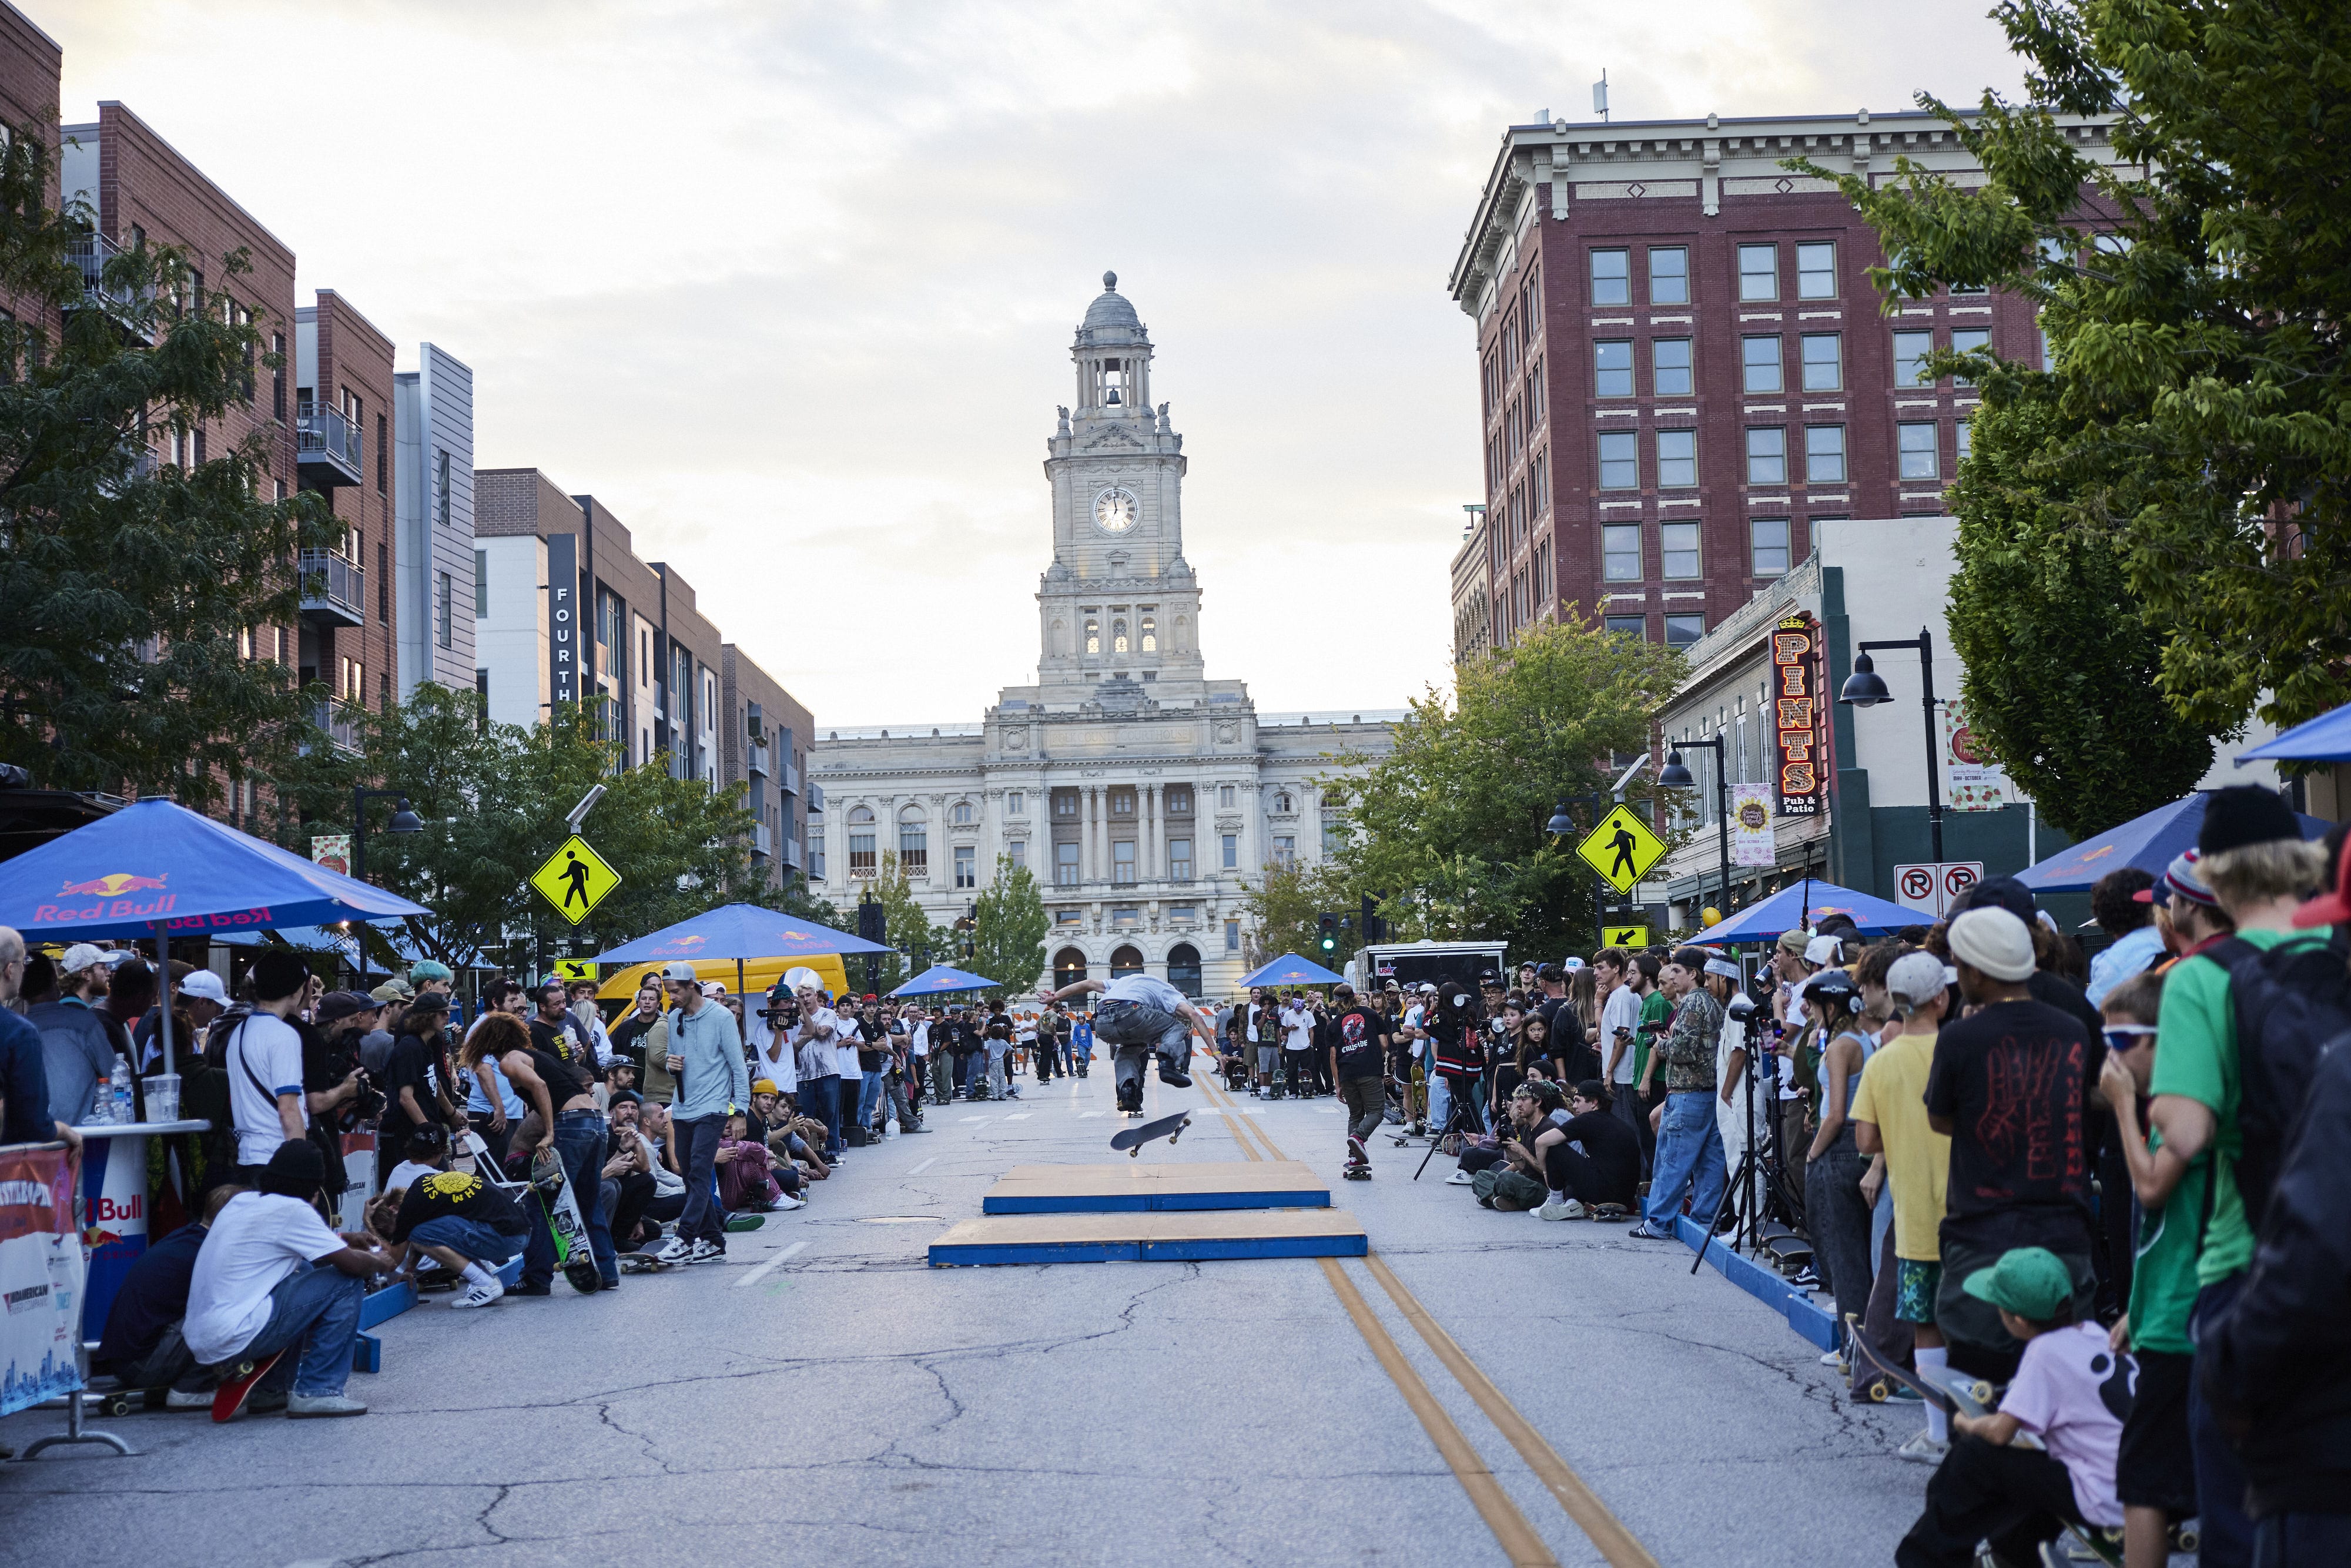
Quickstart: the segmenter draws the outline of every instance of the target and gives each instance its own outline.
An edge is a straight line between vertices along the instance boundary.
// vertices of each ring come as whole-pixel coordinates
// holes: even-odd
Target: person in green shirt
[[[2169,1157],[2188,1165],[2209,1154],[2210,1193],[2199,1210],[2195,1300],[2189,1333],[2226,1312],[2253,1257],[2254,1231],[2234,1176],[2243,1148],[2238,1120],[2241,1082],[2229,971],[2206,952],[2188,956],[2167,974],[2161,1002],[2156,1058],[2150,1076],[2151,1122]],[[2234,787],[2214,792],[2207,806],[2195,869],[2244,941],[2266,952],[2327,940],[2326,932],[2295,930],[2293,920],[2302,901],[2324,879],[2324,851],[2301,840],[2298,820],[2275,792],[2255,787]],[[2243,1509],[2244,1472],[2217,1420],[2191,1380],[2189,1410],[2205,1568],[2238,1568],[2252,1562],[2252,1526]]]

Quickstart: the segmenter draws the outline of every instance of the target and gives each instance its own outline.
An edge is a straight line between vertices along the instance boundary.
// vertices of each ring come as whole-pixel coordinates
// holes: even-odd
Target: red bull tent
[[[0,924],[13,926],[30,941],[206,936],[349,921],[392,920],[430,913],[416,904],[313,862],[165,800],[141,800],[0,865]],[[164,1009],[162,1042],[167,1072],[174,1071],[169,1009]]]
[[[1287,984],[1330,985],[1343,983],[1344,977],[1295,954],[1285,954],[1241,978],[1242,987],[1259,987]]]
[[[756,905],[737,904],[711,910],[595,956],[600,965],[625,965],[677,960],[700,961],[734,959],[737,964],[739,995],[743,960],[892,952],[890,947]]]

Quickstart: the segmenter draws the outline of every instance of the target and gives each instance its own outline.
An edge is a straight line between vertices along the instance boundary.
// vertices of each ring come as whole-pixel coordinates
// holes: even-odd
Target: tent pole
[[[168,922],[159,921],[155,926],[158,953],[158,969],[160,977],[160,1025],[164,1074],[175,1074],[176,1071],[172,1027],[172,989],[168,940]]]
[[[737,960],[737,995],[739,999],[743,998],[746,990],[745,962],[739,956]]]

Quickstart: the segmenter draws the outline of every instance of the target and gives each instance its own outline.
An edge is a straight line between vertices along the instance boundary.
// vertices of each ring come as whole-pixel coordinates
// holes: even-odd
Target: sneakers
[[[1369,1163],[1366,1148],[1362,1139],[1351,1134],[1347,1138],[1348,1160],[1351,1165],[1365,1165]]]
[[[289,1418],[354,1416],[366,1414],[367,1406],[362,1403],[338,1394],[310,1396],[297,1395],[290,1396],[285,1410]]]
[[[488,1286],[472,1284],[450,1301],[449,1306],[454,1310],[486,1307],[500,1300],[506,1293],[504,1286],[494,1278]]]
[[[689,1263],[698,1263],[725,1260],[726,1252],[724,1247],[705,1239],[696,1240],[684,1260]]]
[[[546,1297],[552,1294],[551,1283],[541,1281],[525,1281],[511,1290],[508,1293],[528,1297]]]
[[[1179,1088],[1189,1088],[1193,1084],[1190,1076],[1182,1071],[1180,1064],[1172,1059],[1164,1059],[1157,1073],[1162,1083]]]
[[[1935,1441],[1923,1427],[1896,1449],[1896,1457],[1910,1461],[1930,1465],[1938,1465],[1949,1451],[1949,1443]]]
[[[1629,1228],[1626,1234],[1631,1238],[1647,1240],[1671,1240],[1677,1239],[1667,1232],[1654,1228],[1645,1220]]]
[[[778,1210],[791,1210],[806,1207],[807,1200],[791,1193],[784,1193],[774,1206]]]
[[[1819,1275],[1812,1265],[1808,1264],[1799,1270],[1791,1279],[1791,1283],[1799,1290],[1813,1290],[1822,1287]]]
[[[1536,1212],[1541,1219],[1556,1221],[1584,1218],[1587,1213],[1580,1202],[1573,1198],[1562,1199],[1554,1197],[1542,1205]]]
[[[1472,1185],[1474,1179],[1471,1173],[1458,1168],[1446,1177],[1446,1185],[1465,1186]]]
[[[673,1235],[650,1255],[655,1262],[666,1264],[682,1263],[689,1260],[696,1248],[681,1236]]]
[[[165,1409],[176,1411],[207,1409],[211,1407],[214,1396],[211,1391],[185,1391],[172,1387],[166,1392]]]
[[[1835,1349],[1823,1353],[1819,1359],[1819,1365],[1834,1368],[1841,1372],[1848,1371],[1849,1367],[1843,1354]]]

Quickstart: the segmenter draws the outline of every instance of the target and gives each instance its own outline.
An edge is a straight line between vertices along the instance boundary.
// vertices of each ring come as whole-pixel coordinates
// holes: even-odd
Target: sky
[[[1071,392],[1070,339],[1109,268],[1152,332],[1155,391],[1186,439],[1185,548],[1204,589],[1201,641],[1210,677],[1247,679],[1261,710],[1394,708],[1449,679],[1448,571],[1468,503],[1482,500],[1474,329],[1445,286],[1505,127],[1548,117],[1591,120],[1590,85],[1606,68],[1615,119],[1898,110],[1921,89],[1964,102],[2019,78],[1983,0],[1701,0],[1646,4],[1347,0],[1329,4],[778,3],[730,0],[15,0],[64,47],[64,118],[94,120],[99,99],[125,102],[298,253],[298,300],[331,287],[401,345],[401,369],[430,340],[475,370],[478,465],[540,467],[569,493],[591,492],[694,586],[704,612],[829,727],[976,721],[1001,686],[1034,680],[1037,580],[1050,558],[1045,443]]]

